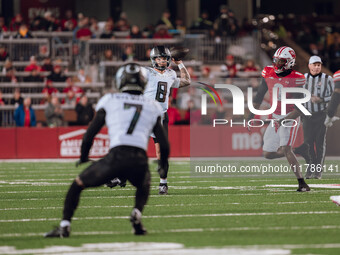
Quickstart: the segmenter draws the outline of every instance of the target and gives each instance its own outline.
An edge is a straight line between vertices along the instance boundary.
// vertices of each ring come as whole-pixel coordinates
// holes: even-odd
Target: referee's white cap
[[[322,61],[320,57],[318,56],[311,56],[309,60],[309,64],[318,63],[322,63]]]

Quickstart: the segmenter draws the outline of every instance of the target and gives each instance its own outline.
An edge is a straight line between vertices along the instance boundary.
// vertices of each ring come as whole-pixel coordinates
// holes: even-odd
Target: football
[[[175,59],[175,61],[183,60],[188,53],[189,51],[189,49],[184,47],[177,46],[170,48],[171,56],[171,57]]]

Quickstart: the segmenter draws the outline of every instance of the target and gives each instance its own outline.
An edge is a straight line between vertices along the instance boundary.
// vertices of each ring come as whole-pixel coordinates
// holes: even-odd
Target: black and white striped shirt
[[[323,101],[319,103],[314,103],[313,104],[311,100],[303,105],[307,108],[307,110],[313,114],[314,113],[326,110],[328,102],[331,100],[331,96],[333,92],[334,88],[334,83],[332,77],[324,73],[321,73],[315,76],[313,76],[309,73],[305,73],[306,81],[304,88],[310,91],[311,95],[313,95],[319,97],[324,100]]]

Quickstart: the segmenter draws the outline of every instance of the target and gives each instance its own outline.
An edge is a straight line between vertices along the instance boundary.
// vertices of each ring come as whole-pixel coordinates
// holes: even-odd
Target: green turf
[[[151,164],[152,178],[152,186],[151,195],[144,212],[144,224],[150,234],[139,238],[132,235],[128,218],[134,202],[134,188],[128,184],[126,188],[111,189],[104,187],[85,190],[82,194],[80,205],[75,214],[75,219],[72,224],[72,236],[67,239],[43,239],[42,234],[58,223],[62,213],[63,201],[69,185],[73,179],[86,166],[76,169],[73,163],[0,163],[0,246],[14,246],[18,249],[39,248],[54,245],[80,246],[86,243],[111,242],[169,242],[180,243],[188,247],[212,247],[266,245],[293,245],[291,250],[293,254],[339,254],[340,250],[332,247],[326,248],[321,245],[340,243],[340,209],[329,200],[330,195],[340,195],[340,189],[315,188],[309,193],[296,193],[297,184],[292,173],[278,177],[274,175],[236,175],[223,178],[200,178],[191,176],[190,163],[174,161],[170,165],[169,184],[169,196],[157,196],[158,180],[155,164]],[[322,180],[308,180],[310,184],[328,183],[333,184],[340,183],[335,172],[325,174]],[[268,163],[268,161],[234,161],[229,162],[239,165]],[[292,184],[296,187],[267,187],[264,185],[278,185],[280,184]],[[340,161],[328,161],[327,164],[339,165]],[[285,164],[285,161],[272,161],[273,164]],[[316,248],[315,244],[320,244],[322,248]],[[301,249],[295,249],[296,245],[301,245]]]

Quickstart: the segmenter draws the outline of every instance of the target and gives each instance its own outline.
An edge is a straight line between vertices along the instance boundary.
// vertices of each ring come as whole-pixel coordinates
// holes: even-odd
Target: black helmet
[[[115,84],[117,89],[122,92],[129,91],[138,91],[143,92],[145,88],[147,81],[147,76],[145,68],[136,63],[129,63],[120,67],[117,71],[116,76],[116,80]]]
[[[170,66],[171,54],[169,49],[164,46],[157,46],[153,48],[150,53],[150,57],[152,64],[153,67],[161,71],[165,70],[166,66],[167,68],[168,67]],[[165,66],[158,66],[158,65],[155,60],[158,57],[165,57],[167,62],[167,65]]]

